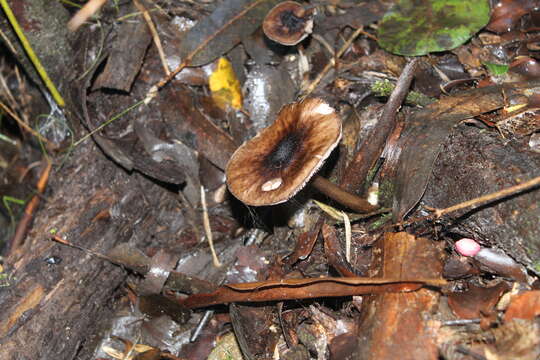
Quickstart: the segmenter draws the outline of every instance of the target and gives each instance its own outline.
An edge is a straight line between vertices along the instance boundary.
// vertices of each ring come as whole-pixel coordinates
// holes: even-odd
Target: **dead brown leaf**
[[[492,287],[482,287],[471,285],[467,291],[459,293],[451,293],[448,297],[448,303],[453,312],[461,319],[469,319],[480,318],[482,314],[486,315],[493,312],[495,306],[504,292],[508,291],[509,287],[504,281]]]
[[[195,308],[225,303],[238,302],[257,302],[325,297],[334,297],[393,292],[415,291],[426,285],[437,287],[446,284],[445,280],[439,279],[415,279],[405,280],[393,278],[321,278],[299,279],[286,279],[274,281],[256,282],[236,284],[229,284],[221,287],[212,293],[194,294],[183,300],[179,300],[180,304],[190,308]]]
[[[531,320],[540,315],[540,290],[535,290],[533,291],[528,291],[518,295],[517,297],[513,299],[505,313],[504,317],[504,321],[510,321],[517,318]]]

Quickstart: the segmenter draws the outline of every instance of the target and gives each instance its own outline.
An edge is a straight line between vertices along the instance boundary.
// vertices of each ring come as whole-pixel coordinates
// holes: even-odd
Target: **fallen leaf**
[[[210,293],[195,294],[178,301],[181,305],[191,308],[195,308],[219,304],[235,302],[257,302],[324,297],[334,297],[392,292],[416,291],[425,285],[436,286],[444,285],[447,281],[440,279],[413,279],[409,280],[393,279],[356,277],[358,278],[320,278],[298,279],[285,279],[272,281],[232,284],[225,285]]]
[[[458,293],[456,291],[448,295],[448,304],[456,316],[461,319],[472,319],[479,318],[483,315],[487,315],[495,311],[495,307],[503,293],[509,290],[509,287],[506,283],[502,282],[489,288],[471,285],[467,291]]]
[[[535,290],[533,291],[528,291],[521,294],[514,298],[510,304],[504,316],[504,322],[510,321],[516,318],[521,319],[533,320],[536,317],[540,315],[540,290]]]
[[[175,139],[179,139],[188,146],[197,151],[205,157],[213,164],[221,169],[225,169],[227,163],[231,155],[236,150],[237,146],[229,135],[201,113],[200,109],[194,103],[193,96],[197,96],[189,88],[179,86],[173,91],[166,89],[162,92],[164,95],[163,100],[160,105],[165,118],[170,119],[177,119],[174,123],[170,122],[172,127],[171,131]]]
[[[322,229],[322,233],[324,240],[324,244],[325,254],[327,258],[329,265],[336,269],[341,276],[348,277],[352,277],[356,276],[350,264],[346,262],[336,233],[336,229],[332,226],[323,223]]]
[[[301,233],[298,237],[293,253],[289,255],[287,259],[287,263],[291,265],[295,263],[299,260],[303,260],[307,258],[311,253],[318,237],[321,227],[324,221],[321,216],[313,226],[311,230]]]
[[[331,206],[316,200],[313,200],[316,205],[324,212],[335,220],[339,221],[343,221],[342,211],[338,210]]]
[[[210,62],[221,56],[231,49],[237,44],[250,35],[260,26],[267,12],[279,2],[279,0],[230,0],[221,3],[210,15],[199,20],[195,26],[190,29],[182,41],[180,50],[180,54],[184,62],[189,66],[200,66]]]
[[[486,27],[488,30],[499,33],[510,31],[518,25],[520,18],[538,6],[537,0],[501,0],[494,7],[489,24]]]

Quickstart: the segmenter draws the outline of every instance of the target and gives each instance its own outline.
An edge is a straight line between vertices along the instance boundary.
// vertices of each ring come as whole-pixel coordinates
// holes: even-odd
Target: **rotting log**
[[[433,170],[433,178],[428,185],[423,200],[429,207],[444,208],[530,180],[540,174],[540,155],[532,151],[528,145],[528,137],[509,141],[501,137],[499,133],[482,131],[466,125],[460,125],[445,143]],[[540,228],[538,224],[540,217],[540,189],[534,188],[515,195],[472,210],[468,209],[449,215],[450,219],[447,223],[447,231],[467,237],[471,237],[480,241],[486,246],[491,246],[503,249],[508,255],[527,266],[536,273],[540,273]]]
[[[177,201],[173,194],[151,183],[148,179],[136,174],[130,176],[104,156],[90,141],[75,150],[70,160],[60,169],[53,172],[46,196],[47,200],[35,217],[33,226],[26,238],[24,245],[4,259],[5,274],[0,291],[0,359],[88,359],[92,356],[100,329],[107,325],[112,313],[115,299],[122,294],[122,286],[127,273],[119,267],[78,250],[49,241],[51,229],[72,242],[98,252],[105,253],[117,244],[129,241],[132,246],[137,247],[152,236],[160,225],[158,216],[152,216],[152,210]]]
[[[86,359],[91,357],[96,334],[110,317],[113,302],[127,273],[118,267],[77,250],[53,243],[49,239],[49,231],[53,229],[73,242],[97,251],[105,251],[116,244],[131,239],[135,247],[146,238],[147,232],[155,231],[155,223],[151,221],[135,230],[132,225],[146,214],[138,209],[148,205],[142,197],[141,184],[148,180],[138,176],[126,176],[125,172],[110,162],[91,142],[87,141],[72,152],[66,162],[61,167],[62,157],[55,161],[48,186],[24,243],[3,259],[3,271],[0,276],[0,359]],[[77,133],[77,114],[81,114],[79,93],[84,86],[73,81],[87,65],[77,57],[84,55],[84,51],[77,51],[76,47],[88,43],[75,41],[84,33],[69,33],[65,25],[69,17],[68,11],[58,2],[45,2],[38,0],[8,1],[29,42],[55,85],[66,102],[64,110],[72,125],[71,134]],[[5,36],[4,49],[15,48],[14,60],[21,64],[32,83],[44,89],[40,79],[27,58],[6,18],[0,15],[0,29]],[[32,119],[44,111],[46,102],[42,98],[40,108],[31,108],[29,114]],[[162,192],[158,187],[145,185],[145,193]],[[113,216],[113,207],[122,216]]]

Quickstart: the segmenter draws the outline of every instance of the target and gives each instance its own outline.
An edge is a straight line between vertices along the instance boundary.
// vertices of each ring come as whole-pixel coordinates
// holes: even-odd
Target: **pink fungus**
[[[456,251],[460,254],[464,256],[475,256],[480,250],[480,244],[474,240],[472,239],[467,238],[463,238],[458,241],[455,244]]]

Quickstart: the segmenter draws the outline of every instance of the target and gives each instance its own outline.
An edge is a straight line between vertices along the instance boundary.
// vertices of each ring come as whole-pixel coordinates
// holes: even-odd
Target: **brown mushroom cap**
[[[311,98],[303,101],[287,105],[282,108],[275,122],[236,150],[229,161],[226,171],[228,188],[233,195],[246,204],[255,206],[272,205],[287,201],[305,186],[308,181],[321,166],[338,143],[341,137],[341,120],[333,108],[319,98]]]
[[[268,13],[263,22],[263,30],[266,36],[272,40],[278,43],[289,46],[294,45],[300,42],[312,32],[313,24],[313,17],[314,9],[306,9],[299,3],[292,1],[286,1],[277,5]]]

